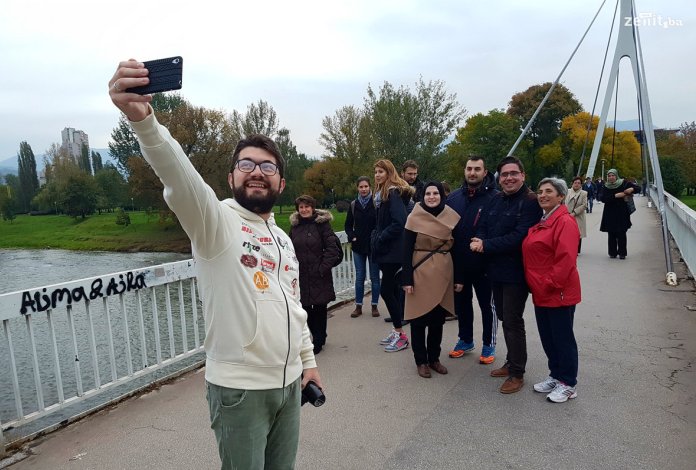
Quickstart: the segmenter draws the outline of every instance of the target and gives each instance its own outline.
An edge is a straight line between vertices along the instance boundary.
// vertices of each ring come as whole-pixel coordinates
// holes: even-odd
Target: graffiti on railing
[[[105,282],[106,278],[98,278],[93,280],[86,290],[84,286],[78,286],[71,289],[64,287],[59,287],[49,292],[47,288],[34,291],[29,290],[22,292],[22,297],[20,311],[22,315],[28,314],[30,309],[33,313],[54,309],[59,305],[69,305],[88,300],[92,301],[106,296],[117,295],[147,287],[144,273],[135,274],[131,271],[110,278]]]

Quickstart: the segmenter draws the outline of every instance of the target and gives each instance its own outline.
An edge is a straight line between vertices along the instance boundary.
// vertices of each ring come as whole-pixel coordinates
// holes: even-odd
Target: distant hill
[[[0,174],[12,174],[16,175],[18,171],[17,164],[17,155],[0,161]],[[104,149],[93,148],[89,151],[99,152],[102,157],[103,163],[109,161],[115,164],[115,161],[110,158],[108,148]],[[37,172],[44,170],[44,154],[35,155],[37,166]]]

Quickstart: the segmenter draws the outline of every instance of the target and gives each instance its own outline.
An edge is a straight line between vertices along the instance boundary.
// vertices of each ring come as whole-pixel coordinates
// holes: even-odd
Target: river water
[[[16,250],[0,249],[0,294],[66,282],[91,277],[189,259],[191,254],[161,253],[80,252],[63,250]],[[28,350],[26,332],[21,322],[12,322],[13,340],[19,376],[20,387],[26,395],[25,412],[30,412],[37,406],[33,401],[33,374],[31,364],[31,356],[21,352]],[[6,336],[0,331],[0,421],[12,420],[16,415],[11,380],[9,374],[9,360]],[[35,322],[37,341],[37,352],[39,356],[43,375],[47,377],[52,373],[52,361],[45,359],[51,356],[50,346],[46,340],[46,320]],[[60,351],[66,365],[70,364],[71,347],[63,347]],[[86,325],[79,323],[79,317],[76,321],[77,335],[84,337]],[[74,388],[74,381],[67,372],[63,383],[69,389]],[[57,321],[57,329],[67,330],[66,319],[62,318]],[[46,393],[52,396],[55,392],[48,380]],[[85,361],[85,369],[89,369],[89,361]],[[118,342],[120,337],[116,336],[114,340]],[[161,326],[166,329],[166,323]],[[108,363],[103,368],[108,369]]]
[[[84,278],[182,260],[191,258],[191,254],[163,253],[126,253],[104,252],[85,252],[62,250],[18,250],[0,249],[0,294],[42,286],[65,282]]]

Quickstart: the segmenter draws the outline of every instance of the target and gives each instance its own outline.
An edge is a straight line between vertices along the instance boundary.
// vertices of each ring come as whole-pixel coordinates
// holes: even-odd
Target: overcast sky
[[[105,148],[120,115],[108,98],[107,85],[120,59],[148,60],[178,55],[184,58],[183,96],[194,105],[216,109],[245,111],[248,104],[264,99],[276,109],[281,125],[290,129],[290,136],[300,151],[316,157],[324,152],[318,142],[322,119],[345,105],[362,105],[368,83],[377,89],[384,81],[412,87],[421,75],[425,81],[441,79],[471,115],[507,106],[511,95],[538,83],[555,80],[598,9],[602,0],[530,1],[410,0],[271,0],[251,2],[131,0],[103,1],[3,0],[0,18],[0,160],[17,155],[20,141],[27,140],[36,154],[42,154],[53,143],[59,143],[62,128],[73,127],[87,132],[92,148]],[[676,127],[683,122],[696,120],[696,67],[693,55],[696,44],[696,11],[693,0],[672,1],[636,0],[636,10],[647,19],[640,32],[653,120],[657,127]],[[616,0],[608,0],[596,22],[561,80],[589,112],[592,108]],[[636,94],[628,63],[621,63],[617,120],[637,119]]]

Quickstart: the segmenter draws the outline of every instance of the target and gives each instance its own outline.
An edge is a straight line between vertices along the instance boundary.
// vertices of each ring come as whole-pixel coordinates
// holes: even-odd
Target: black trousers
[[[308,314],[307,324],[312,336],[312,341],[314,346],[314,350],[317,351],[321,349],[325,344],[327,335],[327,304],[320,305],[310,305],[312,306],[303,305],[303,307]]]
[[[627,256],[627,234],[624,230],[623,232],[608,232],[608,252],[609,256],[613,257],[620,256]]]
[[[411,333],[411,345],[414,355],[416,365],[431,364],[439,361],[446,310],[439,305],[426,314],[410,321]]]
[[[549,376],[570,386],[575,386],[577,382],[578,364],[578,350],[573,330],[575,305],[562,307],[535,307],[535,314],[541,342],[548,359]]]
[[[380,294],[386,306],[392,320],[393,326],[398,329],[402,327],[403,313],[403,300],[402,289],[395,277],[396,272],[402,267],[397,263],[380,263],[379,265],[382,275],[380,290]]]
[[[477,276],[467,277],[463,279],[463,290],[454,294],[455,311],[458,317],[458,335],[459,339],[465,342],[470,343],[474,341],[473,334],[474,317],[473,298],[473,292],[475,291],[482,318],[482,343],[487,346],[495,346],[497,333],[497,319],[495,309],[492,298],[491,285],[487,277],[483,274]]]
[[[492,283],[492,289],[497,314],[502,321],[503,331],[507,349],[506,361],[508,365],[509,376],[513,377],[522,378],[524,374],[527,360],[526,335],[523,316],[525,305],[529,292],[526,284],[498,283]]]

